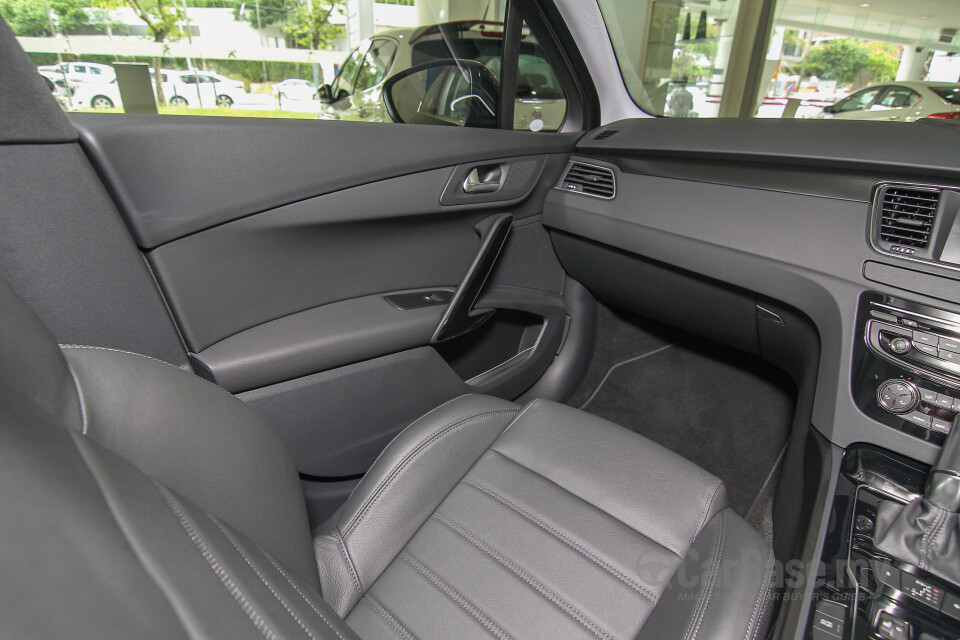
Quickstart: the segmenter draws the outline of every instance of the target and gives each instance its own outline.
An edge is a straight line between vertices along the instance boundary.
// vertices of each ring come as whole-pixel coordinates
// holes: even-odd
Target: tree
[[[253,0],[246,0],[238,10],[238,15],[242,10],[242,16],[254,29],[281,23],[284,33],[293,37],[297,44],[314,49],[328,48],[337,38],[344,36],[343,26],[330,23],[330,18],[337,13],[344,13],[346,0],[260,0],[258,4]]]
[[[155,43],[162,43],[176,40],[184,36],[185,32],[181,26],[186,20],[185,8],[174,0],[96,0],[98,5],[106,8],[115,9],[121,6],[129,6],[146,25],[147,30]],[[154,61],[154,81],[157,98],[160,104],[166,103],[162,85],[161,56],[155,56]]]
[[[298,3],[288,17],[288,23],[284,28],[284,32],[293,37],[297,44],[308,47],[315,50],[327,47],[344,34],[343,26],[329,23],[330,17],[344,6],[343,0],[312,0],[305,3]]]
[[[96,16],[87,8],[82,0],[49,0],[51,15],[48,17],[43,0],[0,0],[0,12],[16,36],[51,36],[51,19],[59,33],[68,33],[78,28],[97,23]]]
[[[899,46],[876,42],[866,42],[854,39],[846,38],[832,40],[810,48],[806,61],[806,72],[824,79],[837,81],[842,84],[852,84],[862,68],[867,68],[873,71],[872,81],[877,82],[887,81],[894,78],[897,70],[900,50]]]

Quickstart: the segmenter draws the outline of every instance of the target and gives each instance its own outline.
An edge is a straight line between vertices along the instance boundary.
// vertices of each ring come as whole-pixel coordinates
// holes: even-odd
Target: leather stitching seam
[[[510,422],[500,433],[497,438],[497,441],[501,437],[512,427],[517,423],[522,416],[536,404],[538,404],[537,400],[532,401],[517,414]]]
[[[481,610],[452,586],[437,575],[411,554],[405,551],[401,553],[401,558],[423,577],[475,619],[492,635],[501,640],[512,640],[511,636],[501,628]]]
[[[765,597],[769,591],[770,585],[769,577],[761,584],[758,595],[751,613],[744,640],[748,640],[751,636],[755,636],[757,630],[767,603]],[[764,575],[766,576],[773,558],[773,550],[771,549],[768,553],[767,559],[764,566]]]
[[[460,524],[438,511],[434,513],[432,517],[454,532],[461,536],[475,547],[493,559],[524,582],[566,614],[579,623],[586,629],[604,640],[613,640],[612,635],[602,629],[599,625],[529,574],[513,561],[494,549],[467,530]]]
[[[578,542],[497,492],[476,481],[465,478],[464,483],[475,488],[509,508],[550,534],[591,561],[595,564],[654,604],[656,603],[657,597],[651,589],[641,584],[595,554]]]
[[[725,515],[721,514],[721,524],[716,538],[711,556],[711,569],[703,598],[699,602],[684,637],[693,640],[697,637],[711,599],[716,581],[720,562],[725,547],[727,523]]]
[[[319,609],[303,592],[293,581],[281,566],[265,551],[260,548],[262,554],[277,570],[286,580],[290,585],[301,597],[304,601],[338,637],[343,638],[343,637],[330,621]]]
[[[491,448],[490,451],[500,456],[511,463],[516,465],[525,471],[538,477],[579,501],[598,511],[627,528],[655,544],[661,548],[679,558],[683,559],[683,554],[677,552],[652,537],[645,534],[621,519],[589,501],[559,484],[555,481],[539,473],[498,450]]]
[[[355,586],[359,595],[363,596],[364,594],[358,574],[347,549],[342,535],[338,527],[334,529],[338,540],[341,553],[350,571],[354,581]]]
[[[179,521],[181,526],[220,581],[255,626],[267,640],[277,640],[277,636],[258,612],[257,612],[219,562],[214,556],[182,512],[175,504],[167,492],[160,485],[155,485],[162,498]]]
[[[472,414],[445,425],[420,442],[398,462],[387,477],[382,480],[371,495],[361,507],[354,519],[344,528],[343,535],[349,535],[360,523],[365,517],[373,505],[383,494],[411,461],[433,444],[471,420],[492,415],[516,412],[512,409],[498,409],[494,410],[486,410]]]
[[[416,640],[416,637],[405,628],[396,617],[387,610],[385,606],[370,594],[366,594],[363,600],[367,600],[374,612],[398,635],[406,640]]]
[[[311,640],[318,640],[316,636],[306,625],[303,621],[291,608],[289,604],[276,590],[267,580],[260,570],[256,568],[246,553],[242,551],[233,538],[216,519],[209,515],[207,516],[225,538],[264,585],[298,625]],[[336,634],[342,639],[341,634]]]
[[[697,527],[697,535],[701,532],[706,523],[709,512],[718,491],[723,484],[722,480],[718,480],[709,496],[703,509],[702,514]]]

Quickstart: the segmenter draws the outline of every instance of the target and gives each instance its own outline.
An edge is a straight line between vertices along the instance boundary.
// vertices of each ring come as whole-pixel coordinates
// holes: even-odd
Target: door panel
[[[517,132],[331,122],[274,121],[267,123],[210,118],[79,118],[83,143],[103,175],[150,264],[177,323],[196,371],[244,399],[274,425],[293,451],[300,471],[310,477],[341,478],[363,473],[390,439],[409,422],[445,400],[466,392],[493,393],[513,400],[533,386],[557,359],[573,322],[564,274],[541,222],[543,200],[565,165],[575,137]],[[479,308],[493,310],[450,344],[429,345],[438,324],[478,252],[485,220],[509,220],[507,240],[470,298],[467,313]]]

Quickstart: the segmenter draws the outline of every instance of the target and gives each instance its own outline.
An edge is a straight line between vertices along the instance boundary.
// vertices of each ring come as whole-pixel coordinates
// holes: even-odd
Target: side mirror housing
[[[486,66],[473,60],[443,59],[415,66],[392,76],[385,81],[382,94],[386,110],[394,122],[416,124],[434,124],[467,127],[496,128],[498,124],[497,112],[500,93],[499,80]]]
[[[332,92],[332,87],[328,84],[322,84],[317,90],[317,95],[321,103],[328,104],[333,103]]]

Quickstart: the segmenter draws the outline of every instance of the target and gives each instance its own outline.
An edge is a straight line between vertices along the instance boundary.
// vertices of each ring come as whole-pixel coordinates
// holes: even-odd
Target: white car
[[[243,101],[247,95],[243,87],[243,83],[212,72],[192,70],[184,71],[161,69],[163,92],[169,106],[199,108],[231,107],[234,103]],[[115,79],[104,83],[87,83],[79,85],[72,98],[74,109],[103,109],[123,106],[118,86]],[[153,70],[150,70],[152,80]]]
[[[317,98],[317,88],[311,83],[302,79],[286,79],[272,86],[273,93],[277,94],[282,100],[312,100]]]
[[[61,76],[65,75],[68,81],[77,83],[94,82],[98,83],[109,82],[115,79],[116,75],[115,70],[109,65],[97,63],[79,62],[68,62],[61,65],[44,65],[37,67],[39,71],[48,78],[52,78],[51,74]]]
[[[960,83],[906,81],[872,86],[856,92],[832,105],[825,107],[822,112],[812,116],[818,119],[832,119],[912,122],[922,118],[953,119],[960,119]]]

